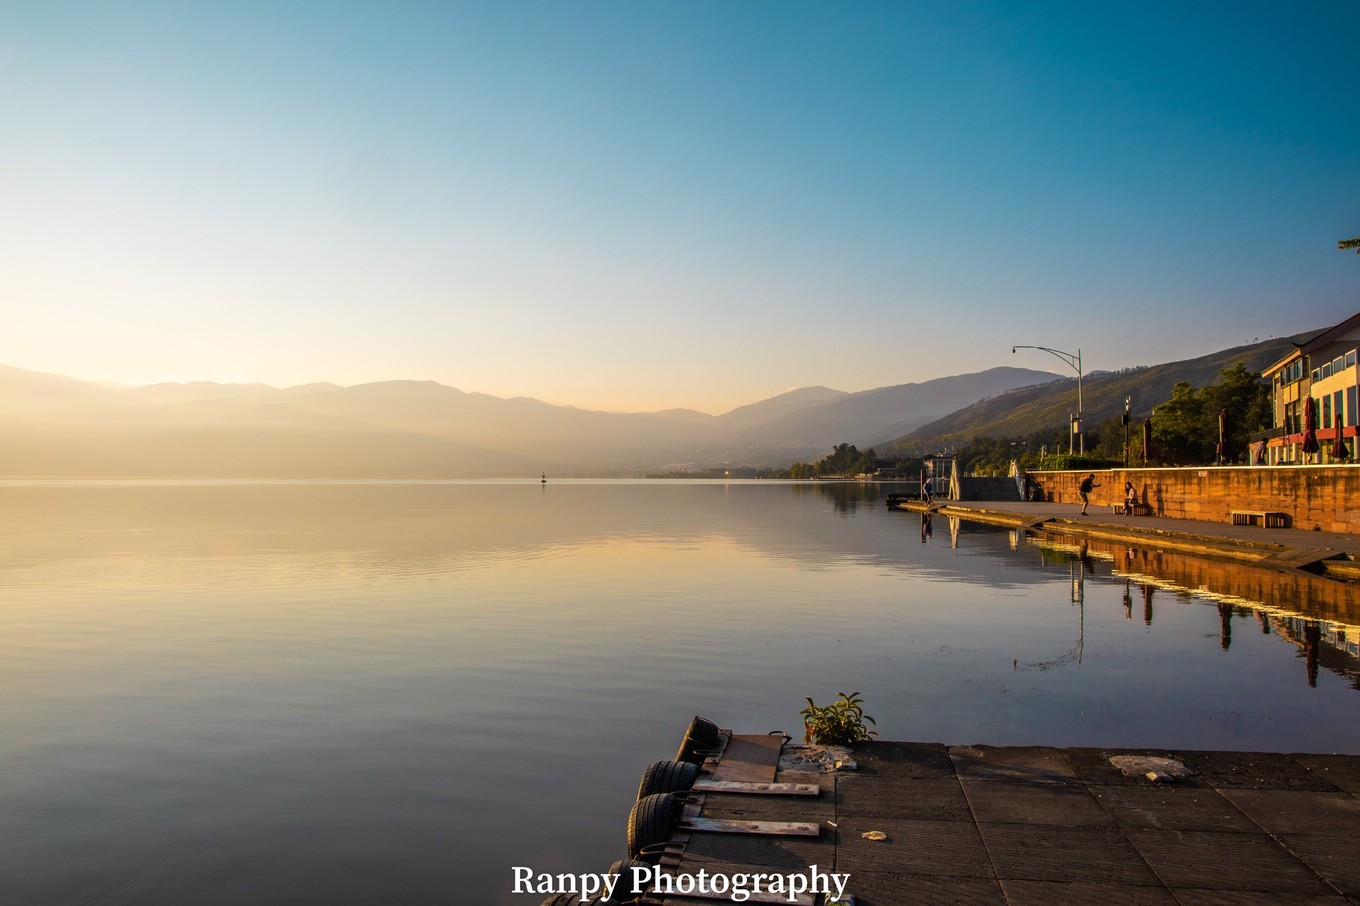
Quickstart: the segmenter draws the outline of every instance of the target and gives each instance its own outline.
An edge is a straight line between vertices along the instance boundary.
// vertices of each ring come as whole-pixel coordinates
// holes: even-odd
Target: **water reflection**
[[[1348,680],[1353,688],[1360,689],[1360,628],[1353,623],[1322,621],[1264,602],[1247,600],[1234,595],[1231,590],[1260,590],[1264,571],[1232,564],[1214,563],[1162,552],[1153,552],[1085,539],[1065,541],[1040,536],[1029,542],[1039,550],[1041,566],[1049,567],[1066,562],[1071,603],[1085,604],[1085,578],[1096,573],[1096,559],[1108,561],[1113,579],[1124,575],[1122,596],[1125,618],[1132,620],[1134,594],[1141,596],[1143,625],[1152,627],[1154,616],[1154,597],[1158,589],[1175,592],[1183,601],[1211,604],[1217,612],[1219,649],[1228,653],[1233,646],[1233,615],[1255,619],[1266,636],[1276,627],[1280,636],[1298,645],[1305,660],[1305,681],[1316,688],[1319,665]],[[1286,600],[1297,584],[1330,586],[1322,597],[1323,609],[1351,614],[1350,589],[1338,582],[1318,577],[1283,577]],[[1216,581],[1216,586],[1187,587],[1173,580],[1187,576]],[[1065,663],[1080,660],[1073,655],[1054,662]]]
[[[0,839],[0,875],[36,903],[112,899],[143,903],[279,901],[507,902],[508,865],[529,863],[544,871],[600,870],[617,858],[640,767],[675,750],[676,734],[696,711],[740,728],[790,728],[804,696],[862,688],[885,737],[942,742],[1356,752],[1360,664],[1354,604],[1269,573],[1095,541],[1041,538],[951,519],[947,528],[882,507],[879,489],[865,485],[555,482],[187,484],[0,486],[0,663],[4,664]]]

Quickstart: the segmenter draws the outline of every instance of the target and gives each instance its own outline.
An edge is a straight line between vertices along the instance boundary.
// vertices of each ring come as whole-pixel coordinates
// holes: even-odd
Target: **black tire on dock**
[[[716,746],[721,738],[721,731],[716,724],[700,716],[696,715],[691,721],[685,733],[685,738],[691,738],[697,741],[701,747],[708,748]]]
[[[681,762],[691,763],[699,766],[703,764],[706,757],[705,753],[711,750],[711,746],[702,745],[687,736],[677,752],[674,760]]]
[[[644,848],[668,841],[671,837],[680,803],[679,799],[672,793],[656,793],[638,800],[630,811],[627,835],[627,851],[630,858],[637,858]]]
[[[635,867],[644,868],[650,873],[651,866],[643,860],[630,859],[613,862],[609,869],[609,874],[618,876],[614,894],[609,903],[625,903],[634,898],[646,894],[648,885],[644,882],[634,883],[634,877],[632,869]]]
[[[721,731],[713,722],[696,715],[689,724],[674,761],[702,764],[705,757],[698,753],[718,747],[721,739]]]
[[[682,761],[655,761],[645,770],[640,783],[636,799],[640,799],[656,793],[681,792],[687,791],[694,785],[699,773],[699,765],[692,762]]]

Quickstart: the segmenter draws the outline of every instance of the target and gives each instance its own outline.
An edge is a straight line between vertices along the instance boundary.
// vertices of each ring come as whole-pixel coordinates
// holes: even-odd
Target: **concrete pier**
[[[776,782],[816,782],[823,793],[815,798],[698,793],[688,809],[695,815],[765,821],[811,821],[820,825],[818,837],[677,832],[661,864],[675,873],[801,872],[811,867],[850,875],[847,890],[859,906],[935,903],[980,904],[1312,904],[1360,903],[1360,757],[1346,755],[968,746],[874,741],[849,748],[856,768],[817,773],[780,768]],[[1132,756],[1168,759],[1183,767],[1182,776],[1160,782],[1149,779]],[[712,899],[672,896],[652,900],[672,904],[713,903]]]
[[[896,509],[964,519],[1044,533],[1122,542],[1281,570],[1301,570],[1345,582],[1360,582],[1360,535],[1293,528],[1274,528],[1190,519],[1171,519],[1159,516],[1114,514],[1109,506],[1091,505],[1083,516],[1079,504],[1063,503],[956,501],[936,500],[930,506],[911,500],[889,503]]]

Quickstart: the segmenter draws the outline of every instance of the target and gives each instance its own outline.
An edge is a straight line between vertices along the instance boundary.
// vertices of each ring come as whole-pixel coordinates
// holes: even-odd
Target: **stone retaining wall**
[[[1360,465],[1296,466],[1235,466],[1192,468],[1115,469],[1095,471],[1097,487],[1091,497],[1091,505],[1105,507],[1122,502],[1124,482],[1132,480],[1141,501],[1149,505],[1155,515],[1173,518],[1228,522],[1231,509],[1286,512],[1293,527],[1343,533],[1360,532]],[[1031,480],[1042,489],[1046,501],[1079,504],[1078,484],[1091,470],[1065,472],[1043,471],[1030,473]]]

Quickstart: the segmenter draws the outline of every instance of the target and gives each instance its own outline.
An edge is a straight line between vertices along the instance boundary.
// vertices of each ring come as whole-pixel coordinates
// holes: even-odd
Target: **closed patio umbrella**
[[[1217,464],[1223,464],[1225,457],[1225,433],[1227,417],[1227,409],[1222,407],[1218,419],[1219,437],[1216,449],[1216,458]]]
[[[1314,398],[1309,396],[1305,398],[1304,411],[1304,427],[1301,451],[1306,455],[1315,455],[1319,452],[1320,446],[1316,434],[1317,427],[1316,404]]]
[[[1335,434],[1330,452],[1333,461],[1343,461],[1349,458],[1349,452],[1343,438],[1344,424],[1344,412],[1337,411],[1334,422]]]

